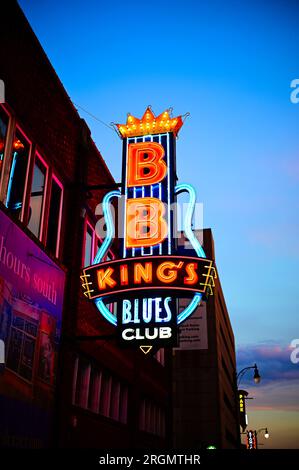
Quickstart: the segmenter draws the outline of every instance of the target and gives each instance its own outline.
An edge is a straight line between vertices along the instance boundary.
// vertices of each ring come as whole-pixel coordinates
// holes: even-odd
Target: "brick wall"
[[[63,315],[63,331],[57,381],[58,387],[56,417],[56,444],[64,446],[71,432],[70,426],[72,410],[71,398],[73,363],[74,355],[79,352],[87,355],[125,379],[131,388],[131,407],[130,441],[126,430],[119,430],[120,435],[125,433],[131,445],[137,445],[137,438],[144,447],[149,436],[141,438],[136,427],[139,395],[150,395],[165,407],[169,406],[169,368],[162,368],[155,359],[147,359],[139,352],[120,350],[113,341],[79,343],[71,339],[77,334],[89,335],[115,333],[115,329],[102,319],[95,306],[83,297],[80,278],[84,229],[84,219],[82,210],[87,208],[89,214],[94,214],[95,207],[102,199],[105,191],[94,191],[91,198],[87,198],[83,185],[112,184],[114,181],[100,153],[92,140],[88,127],[78,114],[20,8],[14,0],[5,0],[1,2],[0,33],[1,68],[0,77],[5,82],[7,103],[28,138],[34,142],[41,153],[50,162],[65,188],[64,208],[62,220],[62,255],[61,260],[67,270],[67,277]],[[103,423],[95,427],[95,434],[99,428],[103,434],[108,430]],[[88,442],[88,437],[82,432],[82,442]],[[155,446],[165,442],[158,439]],[[75,438],[70,445],[75,445]]]

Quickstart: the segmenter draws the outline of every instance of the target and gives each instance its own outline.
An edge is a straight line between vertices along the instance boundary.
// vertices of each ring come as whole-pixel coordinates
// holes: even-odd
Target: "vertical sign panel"
[[[172,255],[175,251],[175,244],[172,209],[174,201],[175,137],[172,133],[163,133],[159,134],[125,138],[123,149],[123,173],[125,206],[124,231],[121,252],[122,258],[145,257],[156,255]],[[167,345],[174,345],[176,341],[176,314],[175,301],[169,296],[162,295],[144,298],[131,296],[119,302],[118,317],[118,331],[120,340],[123,345],[130,345],[130,339],[140,345],[146,344],[154,339],[156,348]],[[148,208],[153,209],[152,220],[149,226],[145,221],[142,227],[142,212],[140,214],[140,222],[134,227],[129,227],[130,220],[128,214],[134,203],[137,211],[145,211],[145,219],[148,220]],[[149,231],[157,231],[157,238],[164,238],[155,245],[152,240],[142,242],[142,229]],[[128,232],[129,228],[137,238],[141,237],[139,246],[128,246]],[[156,225],[165,223],[165,233],[160,234]],[[163,212],[156,218],[156,212],[160,210],[162,206]],[[147,273],[143,271],[141,275],[144,279]],[[163,326],[163,320],[168,323]],[[158,219],[161,214],[162,220]]]

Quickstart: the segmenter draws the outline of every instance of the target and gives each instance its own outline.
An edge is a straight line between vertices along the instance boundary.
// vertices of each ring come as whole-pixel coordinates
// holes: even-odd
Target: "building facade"
[[[113,447],[164,448],[170,445],[171,431],[171,354],[160,350],[154,358],[145,357],[140,351],[121,350],[113,338],[92,340],[93,335],[114,335],[113,328],[102,319],[94,305],[86,300],[81,291],[80,273],[83,267],[91,263],[102,241],[95,229],[97,220],[95,209],[102,199],[107,187],[115,185],[113,178],[92,139],[86,123],[79,116],[41,46],[17,3],[9,0],[1,8],[0,46],[2,59],[1,78],[5,85],[5,101],[0,107],[0,339],[5,351],[5,364],[0,366],[0,422],[0,445],[4,447]],[[118,255],[116,246],[106,255],[112,258]],[[105,188],[91,191],[87,188],[101,185]]]
[[[234,337],[219,277],[215,281],[214,295],[209,297],[208,301],[203,303],[192,316],[180,329],[180,347],[174,350],[173,361],[173,443],[175,448],[184,448],[188,447],[204,449],[210,446],[227,449],[239,448],[240,442],[240,437],[238,417],[238,401],[236,383],[236,361]],[[202,238],[203,245],[207,258],[215,260],[214,244],[211,229],[205,229],[197,235]],[[189,248],[184,237],[182,235],[179,242],[179,252],[187,253]]]

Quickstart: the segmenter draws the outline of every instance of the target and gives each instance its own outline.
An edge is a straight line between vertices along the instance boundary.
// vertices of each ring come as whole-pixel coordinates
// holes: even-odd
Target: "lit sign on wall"
[[[247,424],[246,405],[246,398],[248,394],[249,393],[245,391],[247,390],[238,390],[239,398],[239,408],[240,426],[242,427],[242,431],[244,432],[246,428],[248,423]]]
[[[117,125],[118,132],[123,141],[122,190],[109,192],[103,199],[103,209],[107,230],[107,235],[94,260],[93,265],[85,268],[81,277],[85,296],[94,301],[101,314],[117,328],[121,344],[131,345],[136,344],[146,353],[159,347],[176,344],[177,338],[176,327],[192,314],[201,301],[212,295],[216,273],[212,260],[208,260],[202,247],[192,231],[192,220],[196,199],[194,190],[189,184],[176,184],[175,152],[176,138],[183,123],[182,116],[172,118],[167,111],[156,117],[148,106],[141,120],[129,114],[126,125]],[[174,208],[178,194],[183,192],[189,193],[189,204],[184,223],[184,233],[193,246],[194,256],[178,256]],[[104,258],[115,237],[115,228],[111,210],[111,202],[113,198],[120,198],[123,202],[123,223],[119,259],[104,262]],[[178,312],[177,300],[181,297],[190,297],[190,302],[182,312]],[[112,313],[106,305],[112,302],[117,302],[117,314]]]
[[[253,431],[251,430],[247,432],[247,449],[251,450],[253,449],[257,449],[257,435],[256,431]]]
[[[89,278],[89,282],[85,292],[91,300],[100,297],[111,296],[110,300],[117,300],[120,294],[127,295],[128,292],[134,292],[134,294],[146,295],[146,291],[151,290],[158,291],[156,290],[165,291],[170,290],[179,294],[182,290],[185,296],[191,293],[202,292],[206,297],[212,292],[213,280],[211,273],[213,270],[212,261],[202,258],[182,256],[164,255],[166,256],[152,256],[146,262],[144,257],[139,257],[104,262],[84,269],[84,275]]]
[[[240,390],[238,391],[239,401],[239,410],[240,426],[242,427],[242,431],[244,432],[246,428],[248,423],[247,424],[246,405],[246,397],[248,396],[248,392],[244,390]]]

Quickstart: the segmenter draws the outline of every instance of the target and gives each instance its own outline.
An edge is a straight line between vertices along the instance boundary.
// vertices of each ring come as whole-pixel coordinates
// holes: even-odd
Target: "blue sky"
[[[299,4],[295,1],[198,1],[104,2],[92,0],[50,1],[21,0],[20,4],[72,100],[105,122],[125,122],[127,111],[140,117],[149,103],[157,114],[172,106],[175,114],[191,113],[180,133],[177,148],[179,181],[194,184],[199,200],[204,203],[204,226],[213,228],[217,264],[235,334],[240,366],[248,365],[242,351],[248,349],[250,361],[260,360],[260,368],[270,374],[268,355],[259,354],[261,348],[286,351],[292,339],[299,337],[298,315],[299,309],[298,269],[299,253],[299,106],[290,102],[290,82],[299,76]],[[79,110],[90,126],[93,137],[116,180],[120,179],[121,157],[121,142],[111,130]],[[289,384],[291,396],[298,396],[299,377]],[[288,413],[284,403],[278,409],[274,399],[273,409]]]

